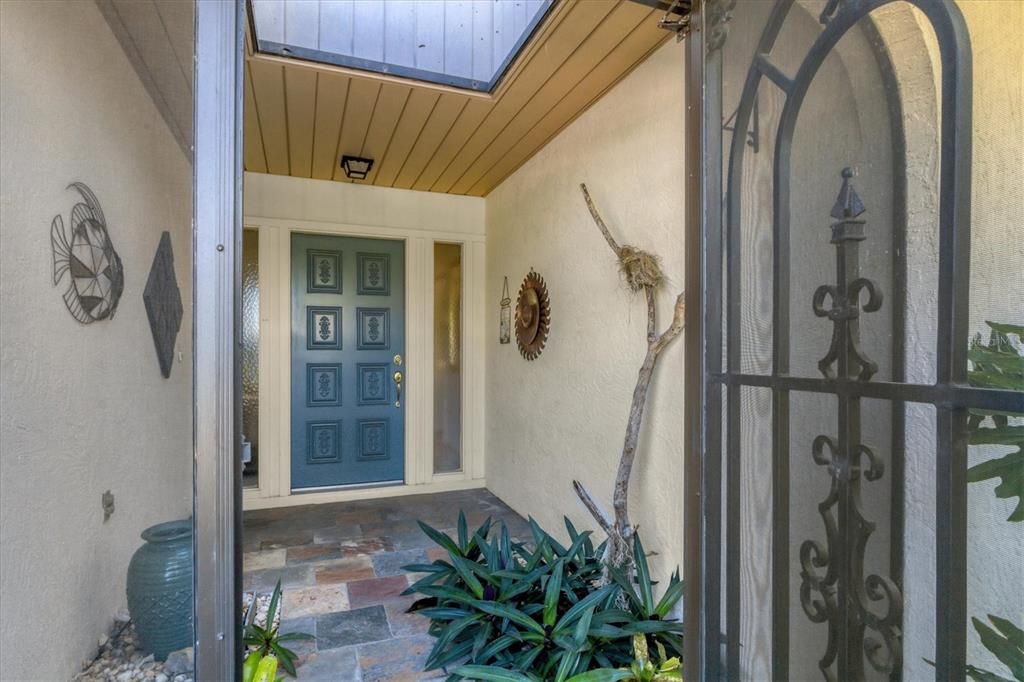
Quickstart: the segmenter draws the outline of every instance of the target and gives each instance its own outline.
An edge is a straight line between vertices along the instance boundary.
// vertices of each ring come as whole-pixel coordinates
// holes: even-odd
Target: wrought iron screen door
[[[702,396],[700,669],[707,678],[801,680],[963,679],[967,658],[967,429],[970,410],[1024,411],[1021,393],[969,383],[971,202],[972,54],[966,24],[953,0],[707,0],[698,14],[694,35],[703,44],[701,197],[702,205]]]

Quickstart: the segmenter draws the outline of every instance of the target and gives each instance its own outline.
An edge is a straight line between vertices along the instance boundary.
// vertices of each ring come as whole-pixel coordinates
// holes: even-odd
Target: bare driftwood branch
[[[610,535],[613,529],[612,523],[608,518],[604,511],[600,508],[589,493],[579,481],[573,480],[573,486],[584,505],[594,517],[605,532]]]
[[[622,249],[616,241],[597,210],[587,189],[585,183],[580,185],[587,206],[594,221],[609,245],[618,257]]]
[[[613,509],[614,519],[610,520],[594,501],[591,495],[578,481],[574,481],[574,488],[583,503],[609,537],[606,559],[609,566],[632,568],[632,548],[635,529],[629,520],[628,509],[629,484],[638,451],[639,437],[650,386],[659,356],[684,329],[685,296],[681,292],[676,300],[672,322],[666,330],[659,334],[657,328],[656,290],[665,282],[657,256],[629,246],[620,246],[601,217],[585,185],[581,184],[581,191],[594,222],[619,260],[620,268],[630,287],[635,291],[644,290],[647,312],[646,325],[648,348],[639,372],[632,399],[622,451],[613,490]]]

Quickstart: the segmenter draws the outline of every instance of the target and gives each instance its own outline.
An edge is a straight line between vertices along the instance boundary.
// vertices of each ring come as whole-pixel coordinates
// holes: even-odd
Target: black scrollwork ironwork
[[[837,680],[836,666],[846,671],[852,679],[864,679],[861,652],[874,669],[887,673],[897,670],[901,663],[902,594],[898,585],[889,578],[875,574],[864,577],[864,561],[867,544],[877,525],[864,516],[861,501],[861,480],[878,481],[884,474],[884,462],[871,448],[861,442],[860,398],[844,393],[838,396],[840,439],[817,435],[812,445],[813,462],[828,469],[832,482],[828,496],[817,506],[825,527],[825,544],[808,538],[800,546],[801,583],[800,600],[804,612],[813,623],[828,623],[828,646],[818,665],[827,680]],[[834,219],[831,242],[837,248],[836,284],[819,286],[811,301],[816,315],[833,321],[833,335],[828,353],[818,364],[825,378],[869,381],[879,368],[859,346],[859,313],[879,311],[883,301],[881,290],[872,280],[859,276],[859,243],[865,239],[864,205],[852,185],[853,171],[848,168],[842,170],[842,186],[831,215]],[[835,666],[841,651],[849,652],[844,665]],[[861,305],[861,293],[867,293],[867,301]]]

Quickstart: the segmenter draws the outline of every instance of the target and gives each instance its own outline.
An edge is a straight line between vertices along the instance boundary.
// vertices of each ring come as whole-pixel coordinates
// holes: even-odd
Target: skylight
[[[480,91],[492,91],[545,15],[554,0],[251,0],[256,47],[259,52],[291,57]]]

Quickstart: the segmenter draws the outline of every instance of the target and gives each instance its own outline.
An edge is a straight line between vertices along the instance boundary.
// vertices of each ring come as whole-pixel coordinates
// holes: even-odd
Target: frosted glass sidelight
[[[434,249],[434,473],[447,473],[459,471],[462,467],[462,444],[461,437],[462,415],[462,247],[458,244],[435,243]]]

